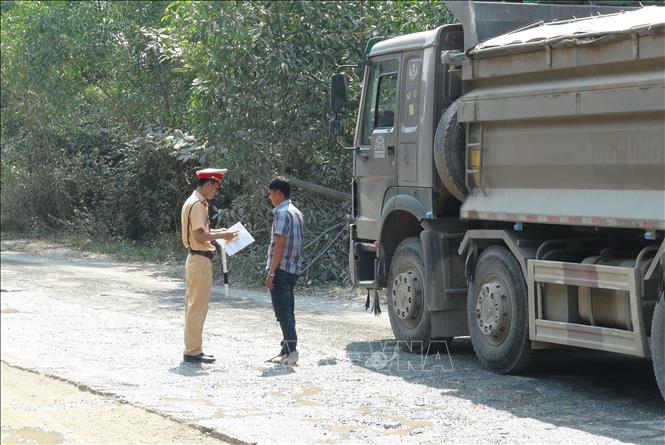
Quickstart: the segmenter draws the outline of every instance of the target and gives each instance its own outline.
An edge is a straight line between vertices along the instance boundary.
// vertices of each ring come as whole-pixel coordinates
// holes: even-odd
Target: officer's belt
[[[194,250],[190,248],[189,251],[190,254],[199,255],[204,256],[212,260],[214,256],[214,251],[206,251]]]

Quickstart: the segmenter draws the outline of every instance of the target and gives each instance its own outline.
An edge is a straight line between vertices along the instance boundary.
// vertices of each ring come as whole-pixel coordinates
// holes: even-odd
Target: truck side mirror
[[[336,73],[331,76],[330,101],[331,112],[335,114],[342,114],[346,112],[347,104],[347,84],[345,75],[340,73]]]

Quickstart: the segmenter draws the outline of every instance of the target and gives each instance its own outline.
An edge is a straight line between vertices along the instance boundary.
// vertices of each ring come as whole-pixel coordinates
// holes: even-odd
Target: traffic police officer
[[[207,168],[196,172],[198,180],[198,187],[184,203],[181,212],[181,230],[182,242],[189,252],[186,262],[186,288],[184,342],[185,346],[183,358],[185,362],[212,363],[216,360],[213,356],[204,354],[202,348],[202,332],[208,309],[212,286],[212,260],[215,248],[211,241],[218,239],[230,240],[236,236],[236,232],[231,232],[224,228],[220,229],[211,229],[208,212],[208,200],[214,198],[221,186],[222,181],[227,170],[222,169]]]

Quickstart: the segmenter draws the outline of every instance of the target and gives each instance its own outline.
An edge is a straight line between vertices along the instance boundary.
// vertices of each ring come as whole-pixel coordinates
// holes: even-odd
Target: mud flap
[[[450,232],[439,230],[443,227],[431,227],[431,230],[425,230],[420,234],[423,250],[425,277],[427,291],[425,301],[427,309],[431,315],[432,338],[452,337],[468,335],[468,330],[466,312],[466,300],[467,290],[464,272],[464,258],[457,254],[457,250],[465,232]]]

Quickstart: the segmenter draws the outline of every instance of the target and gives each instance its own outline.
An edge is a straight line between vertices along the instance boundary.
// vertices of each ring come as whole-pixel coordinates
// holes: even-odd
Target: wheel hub
[[[421,299],[423,294],[422,283],[418,276],[412,271],[407,271],[396,276],[393,282],[392,291],[392,300],[396,315],[401,319],[405,320],[415,318],[418,312]]]
[[[492,282],[482,286],[478,296],[476,308],[476,317],[477,323],[481,331],[487,336],[502,339],[506,335],[510,319],[510,304],[504,288],[500,283]]]

